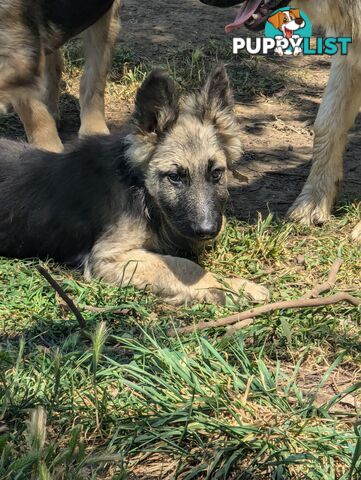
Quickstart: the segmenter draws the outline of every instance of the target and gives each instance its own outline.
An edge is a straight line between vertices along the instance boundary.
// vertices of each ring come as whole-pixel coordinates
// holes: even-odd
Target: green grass
[[[360,453],[361,433],[356,409],[349,406],[350,398],[358,399],[360,362],[360,311],[345,304],[324,308],[282,312],[261,316],[254,324],[231,338],[225,337],[222,329],[172,339],[167,333],[170,327],[218,317],[251,306],[244,300],[225,308],[203,305],[173,309],[147,293],[112,287],[99,282],[85,283],[81,276],[50,263],[46,266],[80,307],[87,305],[114,307],[122,313],[94,314],[84,310],[92,339],[82,338],[76,320],[65,310],[43,278],[39,276],[34,263],[2,260],[0,264],[0,289],[3,300],[0,311],[1,345],[0,362],[2,425],[8,430],[1,435],[0,479],[172,478],[245,479],[271,478],[280,479],[352,479],[361,467]],[[354,285],[360,297],[359,250],[346,237],[359,214],[357,206],[343,208],[342,215],[321,229],[307,229],[266,219],[253,226],[231,221],[219,245],[203,256],[202,262],[219,275],[229,272],[254,278],[269,285],[274,299],[294,298],[313,284],[324,279],[333,260],[340,254],[344,259],[336,290]],[[302,253],[305,265],[299,266],[292,260]]]

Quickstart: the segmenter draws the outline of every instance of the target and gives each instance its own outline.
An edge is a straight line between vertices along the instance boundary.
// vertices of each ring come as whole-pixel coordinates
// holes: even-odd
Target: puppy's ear
[[[209,122],[214,125],[220,143],[226,154],[229,168],[231,168],[234,161],[238,160],[242,152],[242,147],[240,137],[240,128],[234,112],[234,101],[230,86],[229,79],[226,71],[224,65],[218,65],[210,74],[201,92],[190,97],[186,101],[185,107],[188,112],[196,115],[203,121]]]
[[[177,120],[179,112],[179,99],[175,84],[171,78],[163,70],[153,70],[142,84],[137,93],[135,103],[135,111],[133,117],[133,121],[138,131],[146,134],[150,134],[154,133],[158,136],[169,129]]]
[[[223,64],[221,64],[215,67],[208,77],[204,86],[206,116],[208,114],[212,115],[212,109],[214,109],[213,114],[216,115],[216,109],[220,110],[233,109],[234,101],[230,86],[229,79],[225,68]]]

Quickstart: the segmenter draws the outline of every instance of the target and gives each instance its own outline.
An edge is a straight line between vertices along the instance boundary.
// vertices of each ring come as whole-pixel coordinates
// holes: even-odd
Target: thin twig
[[[125,308],[121,309],[118,307],[99,307],[88,305],[81,305],[80,308],[81,310],[96,314],[108,314],[121,315],[125,315],[129,314],[130,310]]]
[[[77,305],[77,307],[81,312],[83,311],[92,313],[97,314],[106,314],[123,315],[127,315],[129,314],[131,310],[129,309],[124,308],[120,308],[116,306],[110,307],[98,307],[90,305],[82,304],[81,305]],[[65,302],[60,298],[58,301],[60,306],[64,309],[69,310],[69,308],[66,302]]]
[[[341,266],[343,262],[342,258],[337,258],[333,264],[329,272],[328,278],[327,278],[326,282],[314,287],[314,288],[304,294],[301,298],[306,299],[318,297],[320,294],[330,290],[336,285],[337,275]]]
[[[191,326],[178,329],[177,333],[181,334],[211,328],[223,327],[236,324],[235,329],[237,330],[253,323],[253,318],[254,318],[263,314],[273,312],[277,310],[290,308],[292,309],[325,306],[345,301],[357,306],[361,304],[361,300],[345,292],[341,292],[332,296],[324,298],[308,299],[301,298],[293,300],[276,302],[268,304],[226,317],[216,321],[206,322],[202,322]],[[175,330],[171,330],[169,333],[172,337],[176,334]]]
[[[84,318],[79,310],[73,301],[65,292],[55,279],[51,276],[49,272],[39,265],[35,268],[37,268],[38,272],[43,276],[50,285],[62,299],[75,316],[78,322],[81,329],[84,330],[86,327],[86,322]]]
[[[309,299],[302,298],[290,301],[278,302],[264,306],[264,310],[260,312],[263,307],[258,307],[260,311],[254,312],[258,309],[254,309],[252,316],[248,316],[247,320],[242,320],[242,318],[229,329],[227,333],[227,337],[231,335],[235,332],[249,325],[248,321],[261,314],[262,313],[272,312],[276,310],[291,308],[291,309],[300,308],[317,307],[331,305],[344,301],[356,306],[361,305],[361,300],[345,292],[341,292],[331,296]]]

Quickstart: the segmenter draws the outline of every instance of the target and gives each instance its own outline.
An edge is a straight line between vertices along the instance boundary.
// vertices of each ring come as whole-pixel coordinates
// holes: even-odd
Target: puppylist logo
[[[341,55],[347,55],[349,46],[352,42],[352,37],[319,37],[315,38],[314,42],[311,42],[312,32],[312,25],[310,20],[306,14],[299,9],[290,7],[285,7],[277,10],[270,15],[265,25],[265,33],[264,37],[253,38],[249,37],[233,38],[233,53],[236,54],[245,51],[250,54],[261,54],[265,55],[274,52],[281,56],[287,55],[291,56],[304,55],[336,55],[339,51]]]

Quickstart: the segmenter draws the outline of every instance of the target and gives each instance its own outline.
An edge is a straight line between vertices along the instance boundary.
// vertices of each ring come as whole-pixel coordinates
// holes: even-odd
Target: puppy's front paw
[[[244,293],[248,297],[254,301],[260,303],[268,301],[270,297],[269,291],[266,287],[244,279],[238,278],[231,278],[226,280],[231,289],[238,293]]]

